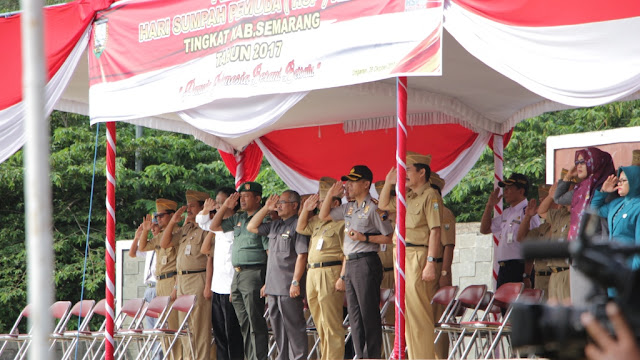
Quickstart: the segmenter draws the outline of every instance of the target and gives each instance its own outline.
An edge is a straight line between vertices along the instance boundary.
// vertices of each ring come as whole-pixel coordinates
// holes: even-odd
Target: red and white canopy
[[[50,81],[48,85],[49,108],[91,115],[92,122],[123,121],[159,129],[191,134],[229,154],[223,157],[233,172],[236,161],[244,164],[237,180],[254,177],[262,151],[288,185],[303,192],[316,191],[314,180],[325,175],[337,177],[358,162],[370,165],[378,181],[394,163],[395,75],[410,75],[408,95],[409,150],[434,154],[432,167],[447,179],[446,191],[455,185],[475,162],[493,133],[505,134],[521,120],[550,111],[640,98],[640,14],[640,3],[634,0],[603,2],[593,0],[445,1],[441,8],[438,1],[240,1],[233,2],[205,0],[173,1],[136,0],[119,2],[97,15],[93,31],[90,22],[94,10],[105,7],[105,2],[84,0],[48,9],[49,17],[63,20],[47,21],[48,47]],[[2,161],[23,145],[17,15],[0,21],[0,41],[13,57],[2,57],[5,85],[0,92],[0,156]],[[65,43],[52,52],[55,43]]]

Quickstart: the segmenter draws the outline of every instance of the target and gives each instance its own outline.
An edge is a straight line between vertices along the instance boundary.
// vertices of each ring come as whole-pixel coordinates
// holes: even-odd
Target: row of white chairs
[[[115,346],[114,359],[130,358],[133,349],[131,345],[136,344],[137,355],[136,359],[152,359],[160,350],[160,346],[154,346],[155,342],[165,341],[169,345],[163,359],[168,358],[169,350],[179,341],[186,337],[193,353],[193,344],[192,333],[188,326],[188,321],[196,302],[196,295],[182,295],[171,304],[169,296],[160,296],[147,303],[142,299],[133,299],[125,301],[120,312],[114,322],[114,336]],[[50,314],[58,322],[49,337],[50,343],[50,351],[55,351],[59,348],[63,355],[61,359],[65,360],[78,357],[80,344],[83,352],[82,360],[103,359],[105,355],[106,307],[104,298],[97,303],[93,300],[81,300],[72,307],[70,301],[59,301],[50,306]],[[31,344],[31,332],[19,333],[19,327],[30,315],[31,306],[27,305],[20,313],[9,333],[0,335],[0,357],[13,343],[17,348],[14,360],[21,360],[25,358]],[[184,320],[177,329],[169,329],[168,318],[174,312],[185,313]],[[104,317],[105,319],[97,330],[93,331],[89,327],[95,314]],[[155,329],[143,329],[143,319],[148,316],[157,319]],[[76,330],[68,330],[68,323],[74,318],[79,318],[79,324]]]

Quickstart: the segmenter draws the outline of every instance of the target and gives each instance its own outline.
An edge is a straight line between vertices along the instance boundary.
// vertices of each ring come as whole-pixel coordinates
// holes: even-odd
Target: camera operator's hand
[[[625,320],[618,307],[613,303],[609,303],[606,307],[607,314],[614,328],[617,338],[612,337],[604,327],[589,313],[583,313],[581,317],[581,322],[585,327],[593,342],[585,347],[585,354],[588,360],[615,360],[619,359],[632,360],[636,360],[640,359],[640,348],[635,340],[634,334]]]

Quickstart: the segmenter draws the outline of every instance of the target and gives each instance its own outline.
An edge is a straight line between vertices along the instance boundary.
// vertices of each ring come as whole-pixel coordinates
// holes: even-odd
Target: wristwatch
[[[441,272],[441,276],[447,276],[448,274],[449,273],[445,270],[442,270]]]
[[[523,279],[525,279],[529,278],[529,274],[525,273],[522,274]]]
[[[427,262],[436,262],[436,258],[432,257],[433,256],[428,256],[427,258]]]
[[[298,281],[296,280],[292,280],[291,285],[295,286],[299,286],[300,285]]]
[[[340,279],[344,281],[346,280],[346,276],[345,275],[341,275],[343,276],[340,276]]]

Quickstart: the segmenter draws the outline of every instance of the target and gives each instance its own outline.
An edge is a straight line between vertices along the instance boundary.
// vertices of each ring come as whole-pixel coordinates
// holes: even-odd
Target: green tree
[[[512,137],[504,152],[504,173],[506,177],[513,172],[523,173],[529,177],[532,184],[541,184],[545,182],[546,147],[546,137],[574,133],[579,133],[640,125],[640,100],[630,102],[619,102],[596,107],[547,113],[520,123],[515,127]],[[457,216],[457,222],[480,221],[489,194],[493,186],[493,154],[488,147],[473,168],[463,179],[445,198],[445,203]],[[537,188],[532,190],[530,197],[537,196]]]

